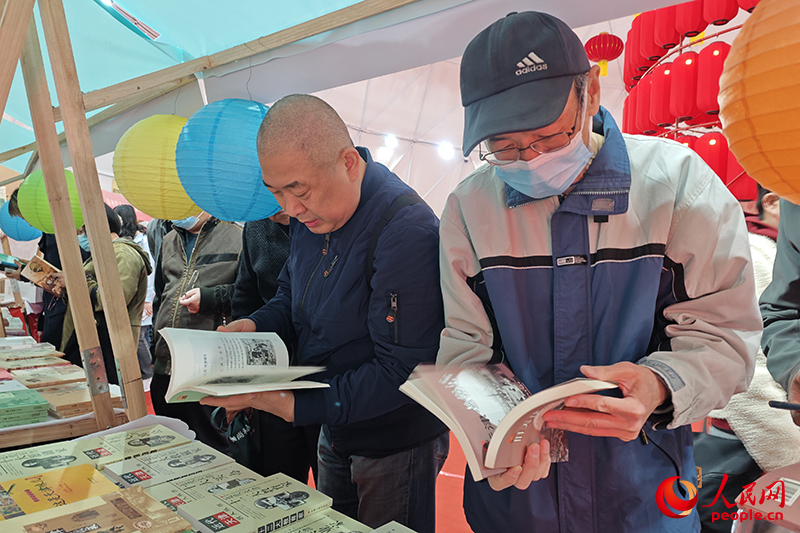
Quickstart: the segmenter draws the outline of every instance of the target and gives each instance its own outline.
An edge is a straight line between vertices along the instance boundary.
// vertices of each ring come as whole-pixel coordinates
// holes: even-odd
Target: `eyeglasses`
[[[545,154],[555,152],[564,148],[569,144],[576,131],[581,109],[580,105],[574,121],[573,127],[571,131],[564,131],[543,137],[533,142],[528,146],[522,149],[514,147],[495,151],[484,154],[480,152],[481,149],[479,145],[479,158],[484,161],[492,165],[499,166],[506,165],[518,161],[521,156],[521,152],[525,150],[530,149],[540,154]]]

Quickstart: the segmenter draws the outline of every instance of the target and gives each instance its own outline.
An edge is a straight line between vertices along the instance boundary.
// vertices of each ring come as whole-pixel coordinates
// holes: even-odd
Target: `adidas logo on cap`
[[[525,57],[523,57],[521,61],[517,63],[518,70],[516,71],[516,75],[518,76],[532,72],[539,71],[547,69],[547,64],[537,55],[533,52],[531,52]]]

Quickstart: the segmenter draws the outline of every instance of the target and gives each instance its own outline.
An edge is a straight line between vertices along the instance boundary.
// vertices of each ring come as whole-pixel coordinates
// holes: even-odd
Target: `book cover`
[[[11,371],[15,370],[51,366],[68,365],[72,364],[68,361],[59,357],[53,356],[43,356],[45,357],[26,358],[18,360],[0,360],[0,368],[1,368]]]
[[[117,486],[100,473],[90,463],[41,473],[0,483],[0,521],[34,513],[42,510],[64,505],[96,496],[119,490]]]
[[[0,417],[16,413],[27,412],[46,411],[48,406],[47,400],[38,392],[34,390],[25,388],[25,390],[6,390],[0,393]]]
[[[205,533],[213,533],[224,531],[231,533],[258,531],[269,533],[278,529],[290,527],[309,516],[327,509],[333,504],[331,498],[283,474],[276,474],[258,482],[247,484],[238,488],[201,499],[178,507],[178,513],[183,516],[195,527]]]
[[[93,460],[87,456],[75,450],[75,445],[71,442],[59,442],[50,444],[4,452],[0,456],[0,482],[23,477],[27,477],[37,474],[67,467],[85,464],[93,465]]]
[[[11,375],[18,381],[29,388],[38,388],[59,386],[72,383],[81,382],[86,382],[86,375],[84,369],[76,365],[70,365],[46,367],[42,367],[34,369],[23,369],[11,371]]]
[[[31,336],[16,336],[14,337],[6,337],[0,338],[0,351],[3,351],[17,349],[27,346],[35,345],[39,343]]]
[[[53,275],[61,271],[40,257],[34,256],[26,265],[19,274],[24,277],[47,292],[58,298],[63,295],[64,286],[61,280]]]
[[[193,442],[179,447],[156,452],[133,459],[113,463],[105,466],[104,473],[113,480],[120,483],[126,487],[135,486],[147,487],[175,480],[189,475],[201,470],[207,470],[230,463],[234,459],[200,442]]]
[[[33,424],[42,423],[47,421],[47,414],[30,414],[27,419],[21,420],[14,420],[0,421],[0,428],[7,428],[25,425]]]
[[[187,521],[165,507],[151,497],[138,486],[106,494],[53,509],[43,511],[28,517],[17,518],[4,524],[9,533],[150,533],[181,533],[191,531],[191,526]]]
[[[374,531],[371,528],[331,508],[314,514],[307,519],[297,523],[294,527],[290,527],[282,531],[282,533],[365,533]],[[413,533],[415,532],[407,528],[396,532],[406,531]]]
[[[567,432],[545,427],[542,417],[545,412],[562,407],[564,399],[570,396],[616,388],[617,384],[582,378],[568,381],[532,394],[522,382],[504,365],[484,365],[438,368],[432,365],[419,365],[400,389],[438,417],[451,429],[461,445],[475,481],[501,472],[510,467],[521,464],[528,446],[546,438],[550,443],[551,460],[555,463],[568,460]]]
[[[127,459],[132,459],[153,453],[178,447],[191,443],[191,440],[164,426],[158,424],[134,429],[110,434],[105,436],[78,441],[77,446],[86,443],[90,446],[98,445],[100,449],[110,451],[105,454],[97,453],[95,457],[97,468],[102,470],[105,465]],[[84,454],[97,448],[85,448]]]
[[[288,350],[278,335],[274,333],[229,333],[171,328],[165,328],[159,331],[167,343],[171,354],[172,372],[166,398],[169,403],[195,402],[207,396],[225,396],[262,391],[328,387],[328,384],[309,381],[294,381],[298,378],[325,370],[321,367],[311,367],[289,366]]]
[[[21,382],[15,379],[4,380],[0,381],[0,392],[5,392],[9,391],[22,390],[26,388]]]
[[[208,470],[195,473],[173,481],[152,486],[147,489],[150,494],[166,506],[175,510],[180,506],[211,496],[215,496],[248,484],[264,480],[264,477],[237,463],[233,462],[226,465]]]

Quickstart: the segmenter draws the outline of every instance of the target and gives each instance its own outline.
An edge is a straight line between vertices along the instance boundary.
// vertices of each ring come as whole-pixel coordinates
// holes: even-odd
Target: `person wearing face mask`
[[[678,521],[660,512],[655,496],[660,483],[675,476],[696,483],[690,423],[704,418],[713,409],[723,407],[734,393],[744,391],[751,379],[761,330],[745,222],[738,203],[715,174],[694,152],[668,139],[622,134],[608,111],[600,106],[599,67],[590,65],[580,39],[563,21],[542,12],[513,13],[489,26],[469,43],[461,62],[461,91],[465,112],[463,152],[466,157],[477,146],[485,163],[459,184],[448,199],[440,223],[440,268],[446,320],[436,363],[443,366],[505,362],[533,393],[583,375],[619,383],[615,394],[575,396],[566,400],[566,407],[543,415],[546,426],[567,431],[569,461],[551,464],[548,441],[530,445],[522,464],[478,483],[466,471],[464,510],[472,531],[589,532],[700,531],[697,510]]]
[[[158,332],[165,327],[212,330],[231,320],[231,302],[241,253],[242,231],[239,226],[222,222],[205,212],[172,222],[173,229],[164,236],[156,265],[152,351],[154,359],[154,375],[150,386],[154,409],[157,414],[182,419],[195,431],[199,440],[223,452],[228,451],[227,436],[215,428],[211,421],[212,408],[195,403],[181,404],[167,404],[165,398],[171,371],[170,352],[165,340]]]
[[[104,203],[111,238],[119,273],[134,342],[138,342],[141,319],[147,293],[147,279],[152,270],[148,255],[140,246],[128,239],[120,238],[121,220],[111,207]],[[84,266],[91,301],[93,305],[99,340],[103,355],[109,383],[119,383],[113,351],[103,308],[103,303],[98,290],[94,261],[91,258],[85,261]],[[71,311],[69,309],[64,317],[61,349],[65,354],[65,358],[78,365],[83,365]],[[89,241],[82,227],[78,236],[79,246],[86,252],[90,251]],[[68,300],[68,293],[64,292],[63,299]]]

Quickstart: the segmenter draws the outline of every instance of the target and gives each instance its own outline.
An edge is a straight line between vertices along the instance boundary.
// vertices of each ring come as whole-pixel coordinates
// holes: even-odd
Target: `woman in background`
[[[152,256],[148,253],[150,264],[153,270],[147,280],[147,290],[138,342],[137,355],[145,391],[149,390],[149,385],[153,375],[152,362],[152,356],[150,350],[150,343],[152,328],[153,301],[155,293],[154,288],[154,264]],[[114,208],[115,213],[120,217],[122,223],[120,237],[132,240],[147,252],[149,250],[145,227],[138,222],[135,210],[131,205],[123,204]]]

